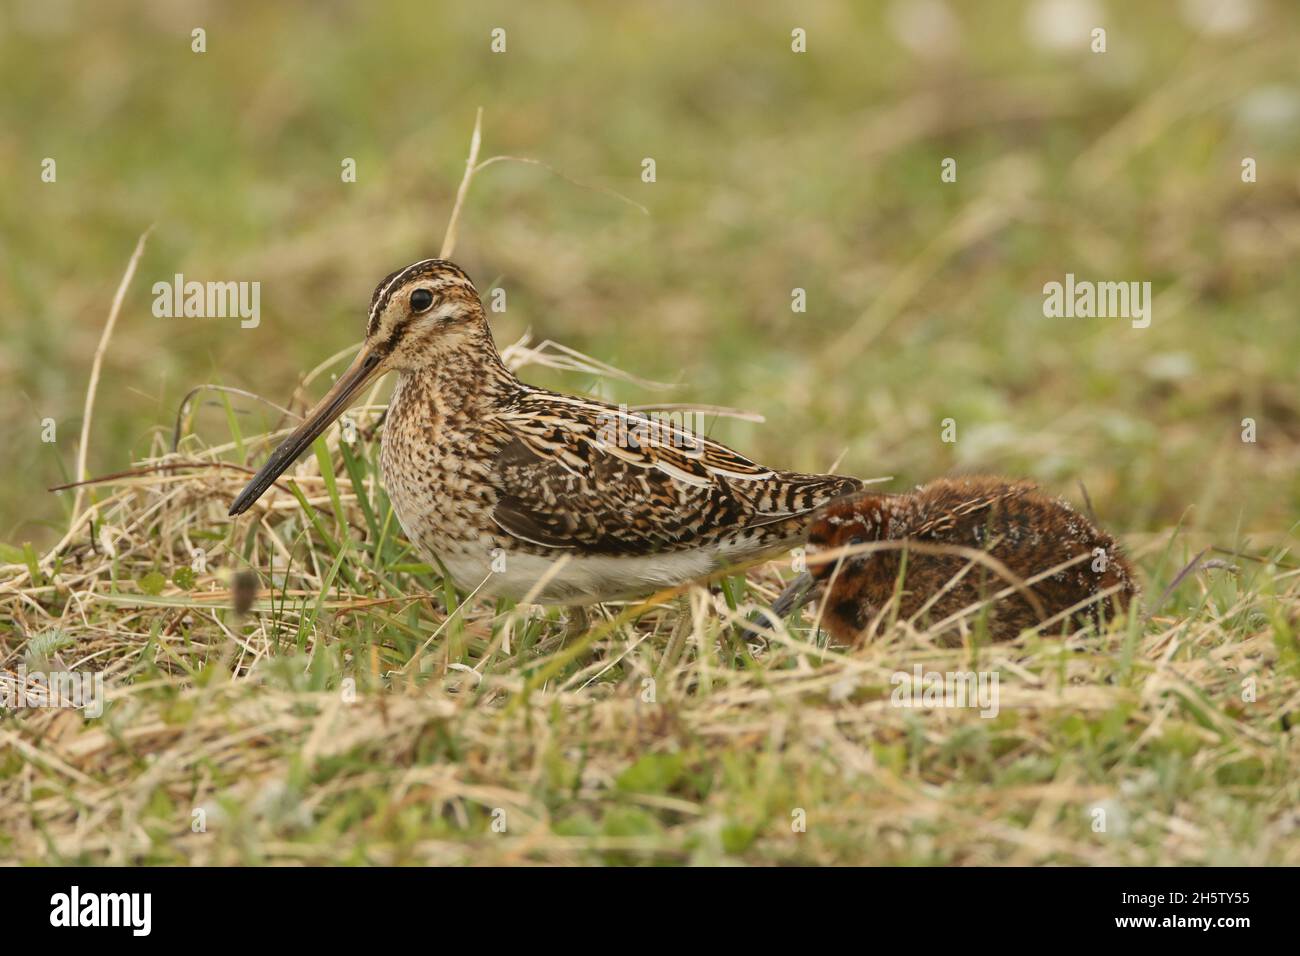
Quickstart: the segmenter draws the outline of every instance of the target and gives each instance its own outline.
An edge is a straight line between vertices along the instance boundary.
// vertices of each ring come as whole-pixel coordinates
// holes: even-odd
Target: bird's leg
[[[586,634],[590,627],[590,620],[586,606],[582,605],[570,605],[566,610],[567,622],[563,633],[566,640],[575,639]]]
[[[665,673],[676,664],[682,653],[686,637],[693,628],[693,617],[688,593],[679,596],[676,600],[678,614],[666,649],[659,665],[659,673]]]

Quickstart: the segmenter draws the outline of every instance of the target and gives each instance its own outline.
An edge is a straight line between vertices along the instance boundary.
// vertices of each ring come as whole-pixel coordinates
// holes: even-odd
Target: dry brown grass
[[[234,444],[159,456],[94,487],[95,545],[84,527],[39,562],[40,581],[24,565],[1,568],[0,602],[21,636],[0,648],[7,673],[33,656],[33,638],[61,631],[70,641],[43,654],[57,666],[105,673],[108,712],[91,721],[68,709],[21,710],[1,728],[0,829],[10,859],[104,862],[532,862],[649,861],[1046,863],[1300,863],[1295,827],[1297,745],[1284,727],[1300,702],[1294,652],[1300,605],[1296,570],[1242,571],[1242,588],[1222,568],[1188,576],[1178,587],[1175,613],[1105,634],[1059,640],[1029,635],[1007,645],[943,648],[901,623],[858,652],[827,647],[796,626],[749,650],[734,640],[740,615],[702,586],[625,608],[608,607],[590,635],[573,643],[538,607],[494,608],[480,601],[448,618],[433,572],[397,573],[368,559],[367,522],[335,446],[331,479],[310,459],[293,476],[320,526],[304,541],[304,509],[291,493],[275,492],[241,525],[223,517],[249,470],[229,463]],[[1000,715],[985,720],[973,709],[912,710],[891,705],[891,675],[919,664],[929,671],[977,670],[999,674]],[[230,579],[241,567],[270,568],[276,555],[294,559],[287,579],[275,571],[246,619],[233,611]],[[189,546],[213,532],[206,574],[149,595],[148,573],[188,565]],[[781,584],[772,564],[750,574],[750,598],[767,601]],[[356,583],[341,584],[328,542],[337,533]],[[1107,833],[1091,830],[1096,807],[1109,814]],[[1167,548],[1155,539],[1136,549],[1148,559]],[[1255,703],[1242,701],[1243,678],[1256,680]],[[206,832],[191,831],[194,810],[206,810]],[[791,827],[802,809],[807,832]]]

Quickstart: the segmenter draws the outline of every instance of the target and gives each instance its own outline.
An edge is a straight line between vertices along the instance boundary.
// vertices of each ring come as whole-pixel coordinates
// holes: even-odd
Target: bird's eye
[[[429,289],[421,288],[413,291],[410,296],[409,302],[413,311],[417,313],[425,312],[432,307],[434,300],[434,295]]]
[[[854,536],[849,539],[848,545],[852,546],[856,546],[864,544],[865,542],[863,538],[859,536]]]

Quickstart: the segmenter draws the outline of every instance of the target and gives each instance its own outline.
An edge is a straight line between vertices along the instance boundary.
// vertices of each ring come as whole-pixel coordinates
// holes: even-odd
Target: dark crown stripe
[[[372,298],[367,324],[367,335],[373,334],[379,317],[387,306],[394,293],[412,279],[425,275],[441,274],[451,284],[472,288],[472,284],[466,274],[460,268],[450,261],[436,258],[431,258],[418,261],[389,275],[378,285]]]

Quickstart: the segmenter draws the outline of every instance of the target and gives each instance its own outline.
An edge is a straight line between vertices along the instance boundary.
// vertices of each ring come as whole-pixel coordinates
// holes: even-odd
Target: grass
[[[908,54],[882,8],[809,4],[807,57],[790,54],[786,6],[759,4],[745,20],[706,10],[444,9],[401,3],[317,20],[258,4],[206,12],[210,53],[188,52],[189,19],[152,11],[139,25],[92,4],[61,26],[0,28],[1,162],[25,171],[56,155],[60,179],[0,205],[0,362],[16,383],[0,425],[13,476],[0,503],[0,675],[10,688],[21,664],[104,672],[109,705],[97,720],[61,708],[10,710],[0,721],[0,859],[32,863],[852,863],[1299,864],[1298,800],[1300,419],[1294,303],[1300,296],[1300,142],[1277,110],[1300,98],[1294,9],[1265,3],[1245,35],[1211,38],[1188,28],[1175,5],[1105,5],[1112,50],[1103,57],[1052,53],[1026,38],[1023,2],[977,18],[958,8],[961,55],[935,61]],[[172,429],[189,390],[210,382],[299,408],[342,366],[377,277],[437,248],[477,104],[485,106],[484,153],[537,157],[586,187],[518,163],[485,168],[466,198],[457,255],[483,288],[507,289],[508,311],[491,315],[500,343],[553,338],[634,374],[624,377],[563,348],[515,346],[508,356],[532,382],[623,401],[715,402],[763,414],[710,419],[714,435],[772,465],[918,480],[975,469],[1031,478],[1093,508],[1133,553],[1154,613],[1096,634],[947,647],[900,623],[860,650],[829,647],[805,617],[750,649],[736,642],[735,621],[772,599],[791,572],[785,561],[639,604],[606,606],[586,637],[567,640],[557,611],[459,596],[405,541],[375,470],[382,391],[355,412],[355,446],[331,433],[252,514],[233,523],[224,512],[281,427],[280,413],[235,391],[200,391]],[[179,324],[149,316],[149,284],[174,274],[263,281],[263,325]],[[1041,287],[1065,275],[1153,281],[1153,324],[1042,318]],[[894,674],[914,667],[997,673],[1000,713],[891,706]],[[86,380],[131,243],[156,222],[103,359],[85,443]],[[493,59],[485,37],[500,20],[510,28],[511,53]],[[52,496],[44,489],[76,478],[82,453],[94,483]],[[258,576],[253,606],[238,614],[242,572]],[[338,184],[339,157],[358,158],[359,182]],[[942,157],[959,158],[958,183],[938,182]],[[1240,182],[1241,156],[1259,160],[1259,182]],[[643,156],[658,158],[658,183],[639,182]],[[809,312],[790,312],[793,287],[808,290]],[[38,440],[47,416],[60,437]]]
[[[1062,640],[1029,634],[1010,644],[947,648],[901,623],[865,649],[849,653],[798,625],[742,649],[731,630],[752,601],[768,602],[781,584],[774,564],[749,575],[737,611],[703,586],[624,608],[609,606],[587,636],[568,642],[552,610],[471,603],[456,611],[434,570],[414,564],[375,476],[377,441],[333,444],[299,467],[289,493],[274,492],[252,521],[228,522],[223,513],[248,471],[217,466],[234,444],[156,457],[132,475],[96,484],[100,523],[119,532],[112,557],[79,540],[62,549],[47,584],[28,581],[15,600],[32,609],[64,600],[75,647],[33,647],[38,614],[30,611],[32,639],[9,652],[35,670],[39,658],[104,671],[110,704],[97,721],[60,709],[28,710],[3,732],[8,752],[0,771],[2,849],[16,860],[79,863],[719,863],[1295,863],[1296,749],[1287,730],[1300,696],[1300,575],[1285,555],[1184,576],[1154,618]],[[1001,712],[987,720],[975,710],[913,710],[890,705],[897,670],[996,672]],[[1186,548],[1165,535],[1135,549],[1155,584],[1182,569]],[[259,573],[260,594],[245,616],[235,612],[230,573],[245,567]],[[214,570],[190,575],[190,545],[200,541]],[[1106,831],[1093,832],[1097,810],[1106,812]]]
[[[231,524],[221,517],[241,473],[210,468],[210,453],[167,475],[147,472],[108,484],[101,513],[133,542],[112,561],[73,546],[57,572],[64,583],[24,589],[29,603],[72,592],[89,620],[78,628],[74,667],[104,669],[112,703],[98,722],[65,710],[28,711],[11,731],[1,793],[5,852],[19,859],[68,862],[373,863],[644,862],[958,863],[1295,863],[1296,754],[1284,729],[1297,700],[1298,574],[1267,563],[1186,578],[1153,624],[1061,641],[1030,636],[1010,645],[945,649],[901,626],[860,653],[844,654],[795,627],[752,654],[735,652],[727,628],[736,616],[701,587],[691,590],[684,644],[673,640],[682,610],[668,602],[610,617],[574,646],[540,609],[472,606],[458,635],[449,633],[436,575],[390,571],[411,557],[396,536],[370,537],[363,507],[376,449],[354,458],[361,485],[299,473],[294,495],[277,494],[255,523]],[[969,711],[916,712],[890,706],[891,676],[902,662],[932,670],[986,670],[1001,675],[1001,713],[991,721]],[[220,574],[204,574],[146,595],[145,577],[186,566],[178,524],[209,542],[212,563],[272,569],[250,616],[239,618]],[[750,579],[751,597],[770,598],[778,583],[771,568]],[[381,491],[367,505],[385,528],[394,520]],[[338,586],[344,558],[359,578],[355,587]],[[1091,831],[1097,807],[1109,814],[1107,832]],[[1255,703],[1242,702],[1246,678],[1256,681]],[[204,811],[206,832],[192,832],[195,810]]]

